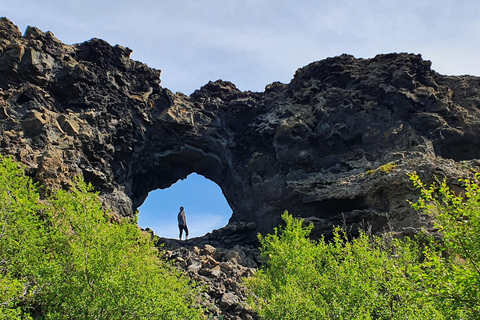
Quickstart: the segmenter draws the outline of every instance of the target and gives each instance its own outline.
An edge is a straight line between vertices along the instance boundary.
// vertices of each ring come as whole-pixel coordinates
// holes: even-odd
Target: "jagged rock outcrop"
[[[29,27],[23,36],[11,21],[2,17],[0,26],[0,153],[14,156],[27,166],[30,174],[49,188],[64,187],[71,176],[81,173],[99,190],[104,201],[121,215],[131,215],[151,190],[168,187],[194,171],[216,182],[221,188],[233,212],[226,234],[221,231],[213,232],[205,237],[205,241],[228,241],[230,245],[255,241],[257,232],[268,232],[280,222],[280,216],[285,209],[316,224],[315,235],[330,233],[332,225],[344,223],[354,226],[368,223],[374,231],[380,231],[389,224],[400,231],[419,226],[424,221],[404,200],[417,196],[405,173],[416,170],[428,180],[433,174],[451,176],[453,181],[479,165],[480,151],[480,78],[469,76],[454,77],[441,75],[432,70],[429,62],[414,54],[388,54],[369,59],[359,59],[346,55],[315,62],[298,70],[290,84],[272,83],[261,93],[239,91],[232,83],[222,81],[210,82],[189,96],[160,87],[160,72],[129,58],[130,49],[95,39],[73,45],[64,45],[50,33]],[[392,171],[383,165],[393,162]]]
[[[166,251],[166,255],[177,267],[185,272],[198,284],[205,288],[203,296],[199,298],[199,302],[206,308],[207,312],[216,319],[235,320],[249,320],[258,319],[258,316],[247,305],[247,290],[244,284],[244,279],[249,277],[256,273],[258,265],[261,263],[261,257],[258,249],[248,246],[235,246],[231,249],[217,248],[207,244],[200,247],[196,246],[190,247],[180,247],[178,245],[173,245],[174,249]]]

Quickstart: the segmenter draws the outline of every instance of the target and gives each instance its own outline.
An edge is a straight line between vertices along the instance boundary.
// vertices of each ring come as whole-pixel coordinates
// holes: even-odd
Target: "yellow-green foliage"
[[[159,254],[152,243],[149,236],[141,234],[134,220],[123,219],[120,223],[112,223],[91,187],[80,179],[76,180],[72,189],[68,191],[59,191],[49,199],[40,202],[37,188],[14,161],[8,158],[0,158],[0,319],[202,319],[202,310],[192,307],[197,291],[188,284],[189,280],[160,259]]]
[[[420,266],[418,261],[419,251],[413,242],[408,240],[402,241],[387,236],[381,237],[370,236],[362,231],[357,239],[348,240],[344,230],[339,228],[335,229],[333,241],[329,242],[323,239],[317,242],[310,241],[308,237],[312,226],[302,227],[303,220],[294,219],[287,212],[282,216],[286,224],[284,228],[277,228],[274,233],[264,238],[260,237],[262,253],[268,264],[252,278],[246,280],[248,286],[255,295],[250,301],[252,307],[265,319],[443,319],[432,301],[424,297],[426,290],[418,281],[417,274]]]
[[[387,234],[380,237],[371,235],[361,231],[357,238],[349,239],[343,229],[335,228],[333,240],[327,242],[324,238],[315,243],[307,238],[313,226],[302,227],[303,222],[286,213],[283,216],[285,227],[277,228],[274,233],[260,238],[262,254],[268,263],[255,275],[245,281],[251,291],[250,304],[263,319],[443,319],[479,319],[478,311],[479,301],[478,289],[479,277],[476,269],[464,262],[458,264],[458,259],[449,259],[444,257],[446,248],[430,239],[424,237],[421,242],[408,239],[398,240]],[[479,255],[478,248],[475,254],[458,251],[461,257]]]
[[[444,309],[445,313],[462,310],[461,317],[454,313],[451,318],[474,319],[480,319],[480,186],[478,173],[471,179],[462,179],[458,180],[464,185],[464,192],[458,194],[449,188],[445,179],[441,181],[437,181],[428,186],[421,181],[416,173],[410,175],[411,180],[421,191],[421,197],[416,203],[412,203],[414,208],[425,211],[434,217],[436,226],[443,235],[443,255],[431,254],[430,259],[443,262],[434,274],[427,280],[435,284],[431,289],[431,295],[438,297],[438,304]]]
[[[389,173],[395,170],[397,166],[398,165],[394,163],[396,162],[391,162],[389,163],[388,163],[379,167],[377,170],[384,173]]]
[[[375,172],[388,173],[392,172],[393,171],[397,168],[398,165],[394,162],[390,162],[381,166],[376,169],[372,170],[368,170],[366,173],[370,175],[370,174],[374,174]]]

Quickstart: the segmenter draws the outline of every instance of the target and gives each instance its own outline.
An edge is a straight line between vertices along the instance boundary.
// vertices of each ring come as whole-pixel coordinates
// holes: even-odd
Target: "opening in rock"
[[[193,173],[188,176],[185,180],[180,180],[167,189],[158,189],[150,192],[147,198],[139,208],[139,226],[145,229],[149,228],[157,235],[161,237],[178,239],[179,233],[177,219],[177,215],[181,205],[185,208],[189,233],[189,238],[202,236],[211,231],[225,226],[232,215],[232,211],[225,198],[219,186],[212,181],[207,179],[200,175]]]

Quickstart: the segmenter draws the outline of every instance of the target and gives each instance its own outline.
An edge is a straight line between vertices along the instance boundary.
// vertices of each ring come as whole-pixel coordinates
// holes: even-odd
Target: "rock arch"
[[[195,173],[191,173],[185,180],[179,180],[169,187],[164,189],[156,189],[149,192],[147,197],[138,209],[139,213],[138,218],[138,224],[141,228],[150,230],[156,235],[165,239],[174,240],[178,239],[178,232],[176,215],[179,211],[179,207],[182,206],[186,209],[189,232],[189,239],[194,240],[218,229],[224,228],[228,223],[232,215],[232,210],[218,184],[202,175]]]
[[[142,162],[141,170],[132,176],[132,203],[134,207],[138,207],[143,201],[146,193],[159,188],[164,189],[169,187],[180,179],[184,179],[192,173],[197,173],[214,182],[221,187],[223,194],[228,193],[228,190],[232,189],[233,180],[230,168],[226,167],[219,158],[214,155],[206,153],[200,150],[188,146],[182,148],[176,153],[169,151],[165,153],[156,155],[156,161],[152,164]],[[227,199],[227,202],[232,203],[234,199]]]
[[[160,72],[130,58],[131,49],[96,39],[70,46],[62,43],[51,33],[28,27],[24,35],[5,17],[0,22],[0,153],[14,156],[27,166],[29,173],[49,188],[64,188],[73,175],[82,174],[100,190],[103,200],[121,215],[131,215],[151,190],[165,187],[195,171],[219,184],[233,211],[227,230],[232,236],[229,241],[255,241],[257,232],[268,232],[279,223],[281,214],[286,210],[315,224],[315,235],[328,234],[333,226],[343,221],[355,227],[368,222],[376,232],[385,228],[387,212],[392,226],[401,231],[417,227],[423,222],[404,200],[417,197],[405,173],[416,170],[427,179],[434,174],[455,177],[466,174],[471,166],[478,168],[477,152],[472,152],[469,144],[480,145],[479,82],[477,76],[450,77],[437,74],[421,56],[410,54],[379,55],[371,59],[359,59],[346,55],[315,62],[298,70],[289,84],[272,83],[259,93],[239,91],[231,82],[221,81],[210,82],[189,96],[160,87]],[[221,235],[212,233],[210,239],[223,240]]]

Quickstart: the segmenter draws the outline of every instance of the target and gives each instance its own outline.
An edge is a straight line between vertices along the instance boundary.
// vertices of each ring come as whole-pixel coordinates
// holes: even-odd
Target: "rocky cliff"
[[[264,92],[242,92],[229,82],[222,81],[210,82],[189,96],[160,87],[160,72],[130,58],[131,49],[94,39],[75,45],[62,44],[52,33],[29,27],[23,35],[11,21],[2,17],[0,26],[0,153],[13,156],[26,165],[30,174],[49,188],[64,187],[71,176],[81,174],[99,190],[104,201],[121,215],[132,215],[151,190],[168,187],[193,172],[203,175],[220,186],[233,212],[229,225],[222,231],[215,231],[203,238],[207,242],[243,243],[254,240],[257,232],[268,232],[280,222],[280,216],[285,209],[316,224],[315,235],[330,233],[332,225],[346,223],[354,227],[367,224],[375,231],[381,231],[389,225],[399,231],[412,230],[424,223],[423,218],[411,209],[405,200],[418,196],[405,174],[415,170],[427,180],[434,175],[452,177],[452,181],[478,167],[480,155],[480,78],[469,76],[443,76],[432,70],[429,62],[414,54],[388,54],[369,59],[359,59],[346,55],[315,62],[298,70],[289,84],[275,83],[267,85]]]

